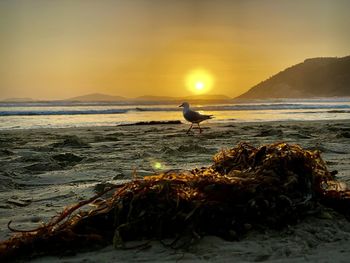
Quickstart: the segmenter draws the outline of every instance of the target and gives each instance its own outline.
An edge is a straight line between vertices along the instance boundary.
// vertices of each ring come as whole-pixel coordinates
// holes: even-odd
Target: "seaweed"
[[[169,246],[176,247],[189,244],[178,241],[185,236],[190,237],[189,242],[200,238],[205,235],[215,235],[228,240],[240,240],[250,229],[280,228],[297,223],[311,213],[316,212],[323,205],[333,208],[349,217],[350,192],[344,183],[338,181],[335,176],[336,172],[328,170],[318,151],[305,150],[298,145],[293,145],[281,142],[262,146],[257,148],[247,143],[241,143],[232,149],[222,150],[213,157],[213,165],[189,171],[171,171],[138,179],[119,185],[111,185],[108,189],[89,199],[69,207],[50,221],[39,228],[27,231],[13,229],[9,222],[8,227],[16,233],[9,239],[0,243],[0,260],[14,260],[20,256],[29,257],[47,254],[73,253],[86,249],[95,249],[111,244],[118,248],[125,248],[128,240],[162,240],[166,238],[175,238]],[[94,208],[84,208],[88,204]]]
[[[172,124],[170,125],[177,124],[181,124],[183,123],[179,120],[172,120],[168,121],[143,121],[134,123],[120,124],[117,126],[131,126],[148,125],[146,126],[153,125],[163,125]]]

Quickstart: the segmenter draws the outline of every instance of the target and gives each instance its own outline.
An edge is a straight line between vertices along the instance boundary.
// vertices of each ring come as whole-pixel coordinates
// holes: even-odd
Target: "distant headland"
[[[282,71],[268,79],[261,82],[243,94],[237,97],[239,99],[258,99],[281,98],[303,98],[336,97],[346,97],[350,96],[350,56],[340,58],[332,57],[324,57],[307,59],[303,62],[288,68]]]
[[[207,103],[205,102],[214,103],[223,103],[232,101],[232,98],[224,95],[216,94],[212,94],[198,95],[179,97],[163,96],[158,96],[148,95],[132,98],[130,98],[99,93],[93,93],[85,95],[74,97],[62,100],[54,100],[54,102],[62,103],[69,102],[108,102],[119,102],[124,104],[135,103],[141,104],[154,103],[179,103],[185,101],[196,103]],[[51,102],[48,100],[36,100],[32,98],[11,98],[0,101],[5,103],[12,102],[16,103],[19,102]]]

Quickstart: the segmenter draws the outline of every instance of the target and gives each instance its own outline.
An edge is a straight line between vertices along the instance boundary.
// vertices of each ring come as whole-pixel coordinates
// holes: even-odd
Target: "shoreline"
[[[189,124],[175,124],[83,127],[71,128],[47,128],[0,131],[0,164],[3,168],[0,172],[2,183],[0,187],[0,214],[0,240],[7,238],[10,233],[7,229],[7,223],[13,219],[12,226],[19,229],[33,229],[42,221],[46,222],[66,206],[95,195],[98,185],[132,179],[135,169],[138,176],[144,176],[172,169],[183,169],[188,170],[212,164],[212,156],[222,148],[231,148],[241,141],[246,141],[256,146],[277,141],[300,144],[303,148],[320,150],[329,170],[337,170],[339,179],[350,184],[350,119],[347,120],[246,122],[202,123],[203,133],[198,135],[198,129],[191,134],[186,134]],[[228,260],[246,261],[297,262],[311,260],[327,261],[333,259],[344,260],[350,256],[348,245],[350,238],[350,223],[338,214],[329,211],[330,218],[320,218],[310,217],[296,225],[280,231],[269,230],[264,233],[253,233],[239,242],[228,242],[215,237],[206,237],[189,252],[185,253],[184,260],[189,262],[198,260],[218,262]],[[108,261],[127,258],[131,261],[144,260],[144,261],[175,260],[174,251],[153,242],[153,247],[145,251],[114,251],[111,247],[66,258],[72,262],[79,262],[86,260],[93,262]],[[34,262],[60,261],[59,258],[46,257],[35,259]]]
[[[138,126],[146,126],[169,125],[190,125],[190,123],[182,119],[180,120],[164,120],[160,121],[156,120],[142,121],[136,121],[132,123],[122,124],[117,123],[109,125],[97,125],[85,126],[63,127],[49,127],[27,128],[16,128],[0,129],[0,133],[5,132],[26,131],[30,131],[63,130],[68,130],[102,129],[106,129],[119,127]],[[300,124],[307,123],[312,124],[321,123],[325,123],[329,124],[343,122],[350,122],[350,117],[345,119],[331,119],[327,120],[323,119],[317,120],[280,120],[258,121],[236,121],[232,119],[228,120],[220,120],[220,122],[213,122],[213,120],[201,123],[201,126],[206,127],[216,126],[220,127],[224,125],[232,125],[237,124],[238,126],[245,125],[257,125],[282,123],[289,124],[293,123]]]

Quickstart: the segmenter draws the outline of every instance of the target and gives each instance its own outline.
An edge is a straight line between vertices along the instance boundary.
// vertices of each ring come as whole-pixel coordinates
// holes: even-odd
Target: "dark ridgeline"
[[[103,102],[114,101],[122,101],[126,99],[126,98],[119,96],[114,96],[98,93],[93,93],[87,95],[79,96],[67,99],[65,100],[69,101],[73,101],[88,102],[97,102],[99,101]]]
[[[81,96],[70,98],[62,101],[77,102],[113,102],[125,104],[141,104],[139,105],[150,104],[152,105],[157,104],[180,104],[185,101],[192,103],[198,103],[202,104],[209,103],[227,103],[231,102],[232,98],[224,95],[218,94],[209,94],[186,96],[182,97],[162,96],[146,95],[132,98],[128,98],[119,96],[113,96],[105,94],[96,93],[92,94],[89,94]]]
[[[258,84],[245,93],[236,98],[241,99],[256,99],[279,98],[301,98],[324,97],[341,97],[350,96],[350,56],[339,58],[334,57],[324,58],[317,58],[307,59],[303,62],[288,68],[281,72]]]

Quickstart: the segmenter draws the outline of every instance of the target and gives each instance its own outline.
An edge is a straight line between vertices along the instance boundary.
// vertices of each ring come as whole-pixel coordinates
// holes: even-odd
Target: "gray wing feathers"
[[[213,115],[203,115],[195,111],[189,109],[188,111],[184,113],[184,116],[187,121],[194,123],[198,123],[205,120],[210,119],[211,119]]]

